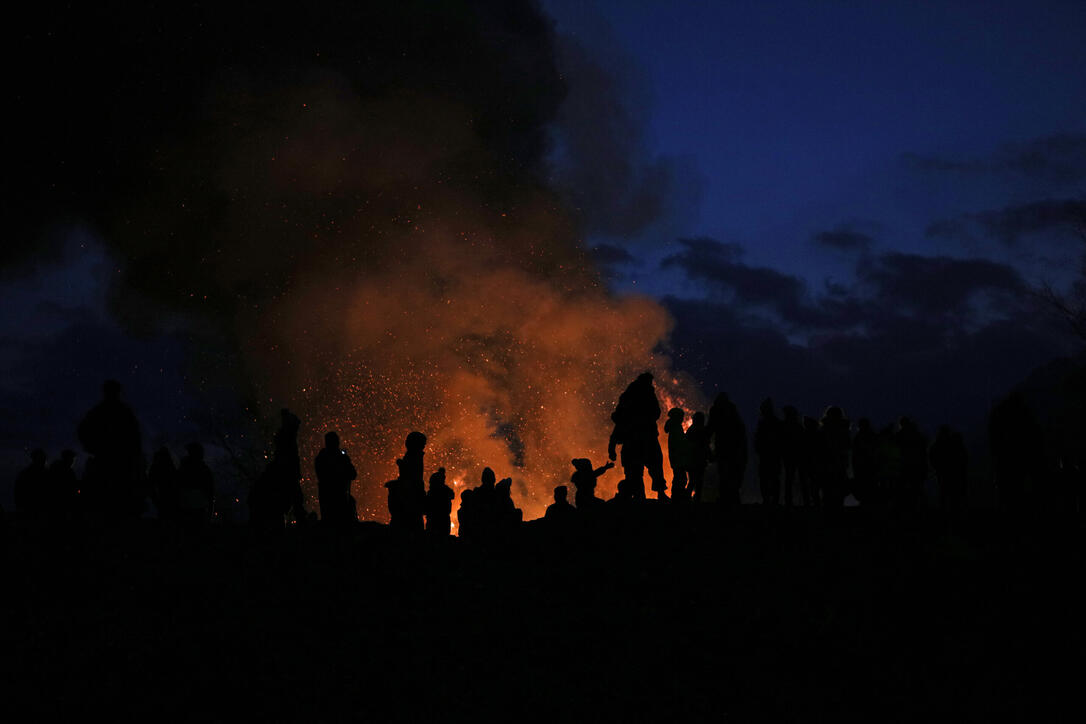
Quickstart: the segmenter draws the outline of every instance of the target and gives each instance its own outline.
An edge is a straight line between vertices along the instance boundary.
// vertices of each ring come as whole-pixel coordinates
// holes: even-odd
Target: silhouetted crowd
[[[651,374],[646,372],[629,384],[616,401],[608,447],[609,462],[595,468],[588,457],[571,460],[574,503],[569,502],[567,485],[558,485],[543,520],[557,524],[646,500],[646,472],[655,498],[676,505],[703,504],[712,498],[705,485],[707,469],[715,464],[717,475],[716,501],[720,506],[738,506],[751,450],[757,459],[756,477],[763,506],[839,509],[850,496],[859,505],[880,505],[908,513],[921,507],[930,473],[934,474],[940,508],[950,516],[960,515],[968,501],[969,459],[963,435],[943,424],[930,444],[915,422],[906,417],[877,430],[863,417],[853,426],[840,407],[829,405],[819,419],[801,415],[794,406],[776,407],[772,399],[762,401],[752,441],[736,405],[721,392],[707,413],[670,409],[663,425],[671,471],[669,495],[658,426],[662,413]],[[168,447],[158,448],[147,467],[137,417],[122,399],[118,382],[106,381],[102,399],[80,422],[76,433],[86,455],[82,478],[75,471],[76,452],[66,449],[50,464],[43,449],[33,450],[30,465],[19,473],[14,488],[16,509],[27,518],[67,519],[87,513],[118,519],[142,516],[151,502],[158,518],[189,526],[205,525],[215,517],[215,481],[199,442],[189,442],[178,464]],[[1011,395],[991,409],[989,435],[1000,507],[1017,511],[1043,479],[1065,508],[1081,509],[1082,469],[1072,456],[1058,458],[1055,471],[1037,467],[1044,447],[1043,434],[1020,395]],[[404,534],[450,536],[456,492],[448,485],[444,467],[425,477],[426,436],[416,430],[407,435],[396,478],[386,482],[390,530]],[[281,530],[287,520],[313,521],[318,515],[306,510],[298,443],[301,419],[284,408],[267,465],[252,483],[248,498],[250,524],[257,529]],[[484,539],[505,535],[523,523],[523,514],[513,501],[511,477],[500,479],[489,466],[482,471],[479,485],[462,491],[457,516],[460,537]],[[349,526],[358,520],[357,502],[350,490],[358,475],[336,432],[329,431],[314,463],[321,524],[331,527]],[[597,495],[599,478],[615,467],[616,459],[623,470],[614,497],[606,501]]]

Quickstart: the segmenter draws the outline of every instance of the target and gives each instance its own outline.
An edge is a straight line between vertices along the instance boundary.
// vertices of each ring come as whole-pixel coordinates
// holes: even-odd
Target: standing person
[[[426,531],[435,537],[446,537],[450,535],[451,527],[451,513],[455,492],[446,483],[446,473],[445,468],[441,467],[429,477],[429,488],[426,495],[425,507],[426,513]]]
[[[177,478],[177,469],[170,451],[167,446],[163,445],[154,453],[148,473],[148,482],[156,509],[160,520],[174,520],[177,516],[178,501]]]
[[[867,504],[878,499],[879,495],[878,474],[878,437],[868,418],[861,418],[858,422],[857,431],[852,442],[853,494],[859,503]]]
[[[136,517],[142,512],[144,504],[142,486],[144,474],[144,461],[139,423],[131,408],[121,400],[121,385],[112,379],[103,384],[103,400],[90,410],[79,424],[77,432],[81,445],[93,461],[88,461],[88,470],[92,475],[88,485],[93,488],[103,511],[112,517]]]
[[[900,508],[906,511],[914,511],[922,501],[925,481],[928,475],[927,441],[914,422],[909,417],[900,417],[899,428],[895,438],[901,457],[901,475],[897,501]]]
[[[318,482],[318,501],[322,521],[330,525],[345,525],[357,521],[356,501],[350,492],[351,482],[357,478],[357,473],[347,453],[340,446],[340,439],[336,431],[328,431],[325,436],[325,447],[319,452],[314,461],[314,467]]]
[[[989,442],[994,464],[994,471],[1000,509],[1009,513],[1022,513],[1027,504],[1027,487],[1029,482],[1036,483],[1037,472],[1043,455],[1043,433],[1028,405],[1020,393],[1015,392],[997,403],[989,414],[988,428]]]
[[[212,518],[214,507],[214,478],[211,470],[205,461],[203,446],[197,442],[190,442],[186,447],[186,454],[180,461],[177,473],[178,503],[178,512],[182,520],[194,525],[205,523]]]
[[[771,398],[765,398],[760,407],[760,417],[755,433],[755,451],[759,459],[759,484],[764,505],[775,506],[779,504],[782,460],[781,421],[776,415]]]
[[[698,502],[702,501],[704,479],[707,466],[711,458],[710,445],[710,435],[703,412],[695,412],[692,418],[692,424],[685,434],[689,452],[689,487],[694,501]]]
[[[827,508],[841,508],[848,489],[848,473],[851,442],[850,424],[842,409],[837,406],[831,406],[826,409],[820,424],[823,441],[825,460],[823,468],[824,474],[822,485],[823,505]]]
[[[784,505],[789,508],[793,506],[795,490],[798,486],[800,476],[799,472],[803,445],[803,428],[798,411],[794,406],[789,405],[782,408],[783,418],[780,428],[781,458],[783,471],[784,493]]]
[[[690,462],[690,451],[686,432],[683,427],[685,412],[679,408],[672,408],[668,414],[668,418],[664,426],[664,431],[667,435],[669,460],[673,475],[671,496],[674,501],[689,501],[691,491],[688,485]]]
[[[809,416],[803,416],[803,431],[800,466],[800,478],[801,496],[804,507],[816,508],[821,506],[821,490],[825,472],[827,454],[825,449],[824,438],[820,429],[818,420]]]
[[[418,533],[424,531],[424,520],[426,493],[424,478],[424,463],[426,436],[421,432],[413,431],[405,438],[405,455],[396,461],[399,471],[398,479],[385,484],[389,491],[390,526],[402,532]]]
[[[301,420],[286,407],[281,412],[281,425],[274,438],[272,459],[254,485],[249,496],[250,520],[253,525],[270,530],[282,530],[284,526],[284,516],[292,512],[298,523],[306,520],[304,497],[300,484],[301,474],[297,440]]]
[[[723,505],[738,505],[740,501],[740,490],[744,481],[748,458],[748,448],[746,427],[734,404],[723,391],[717,397],[710,410],[708,424],[712,438],[714,455],[717,462],[720,484],[720,499]]]
[[[953,518],[959,517],[964,508],[968,473],[968,455],[962,436],[947,425],[940,425],[936,437],[929,451],[929,459],[937,479],[940,497],[940,506],[944,513]]]
[[[659,444],[657,424],[661,411],[654,387],[652,373],[645,372],[635,379],[620,396],[616,407],[611,416],[614,426],[609,443],[608,452],[610,460],[616,460],[616,445],[622,445],[621,461],[626,484],[631,496],[640,499],[644,498],[644,473],[647,468],[652,482],[652,489],[662,501],[668,499],[663,471],[662,451]]]

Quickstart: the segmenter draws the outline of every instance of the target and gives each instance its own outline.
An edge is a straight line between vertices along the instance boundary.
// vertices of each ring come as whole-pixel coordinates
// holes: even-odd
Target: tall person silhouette
[[[652,482],[652,488],[660,499],[667,499],[667,487],[663,472],[663,459],[658,437],[657,422],[662,414],[654,387],[652,374],[646,371],[633,381],[620,396],[616,407],[611,417],[614,427],[609,441],[608,454],[613,462],[616,458],[616,446],[621,445],[621,464],[624,471],[625,483],[632,497],[644,499],[644,473],[647,468]]]

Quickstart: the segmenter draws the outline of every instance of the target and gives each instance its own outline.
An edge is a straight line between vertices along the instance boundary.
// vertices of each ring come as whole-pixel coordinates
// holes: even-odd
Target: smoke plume
[[[303,457],[312,457],[325,430],[338,429],[360,472],[355,493],[367,518],[383,516],[383,488],[409,430],[420,429],[430,437],[428,470],[442,464],[460,485],[474,485],[484,464],[513,479],[527,518],[540,514],[553,486],[568,480],[570,458],[588,455],[598,465],[605,451],[611,407],[626,383],[644,369],[656,370],[665,403],[689,395],[659,353],[671,321],[655,301],[609,295],[582,244],[576,221],[546,182],[546,130],[564,98],[550,26],[533,3],[317,3],[283,16],[248,5],[134,13],[129,8],[47,9],[26,44],[43,57],[42,74],[20,79],[16,94],[29,111],[18,163],[26,168],[21,234],[28,238],[60,218],[77,218],[96,227],[119,262],[112,309],[135,333],[182,327],[192,335],[196,384],[227,376],[263,417],[286,405],[304,417]]]

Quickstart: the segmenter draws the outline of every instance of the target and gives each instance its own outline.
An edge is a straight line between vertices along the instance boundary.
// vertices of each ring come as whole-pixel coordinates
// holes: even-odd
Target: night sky
[[[657,318],[623,302],[647,294],[670,314],[671,330],[656,341],[654,360],[688,376],[691,399],[728,391],[752,423],[763,396],[816,416],[830,403],[882,425],[908,413],[930,434],[944,421],[964,429],[978,455],[987,407],[1042,364],[1080,352],[1081,343],[1028,292],[1045,281],[1064,289],[1078,277],[1086,215],[1086,10],[1082,2],[837,3],[549,2],[408,4],[364,9],[331,2],[283,16],[245,7],[70,10],[45,3],[18,24],[8,67],[19,69],[8,99],[17,127],[9,136],[8,238],[0,255],[0,466],[0,504],[10,508],[10,481],[32,447],[76,447],[73,428],[106,377],[117,377],[144,424],[145,448],[224,431],[251,442],[323,363],[335,368],[347,348],[299,339],[345,335],[334,299],[364,269],[366,282],[342,316],[352,335],[366,334],[366,304],[395,297],[420,307],[455,291],[414,297],[397,285],[424,284],[411,262],[460,261],[459,247],[426,237],[414,248],[411,233],[459,236],[481,260],[440,283],[466,283],[492,271],[554,293],[555,315],[567,313],[568,294],[588,295],[600,316],[640,320],[629,332],[651,345]],[[507,401],[488,403],[497,434],[511,429],[513,459],[529,438]],[[507,323],[488,318],[487,341],[464,360],[490,359]],[[306,377],[270,360],[294,339]],[[536,349],[535,337],[520,330],[507,350]],[[497,400],[517,385],[488,391]]]

